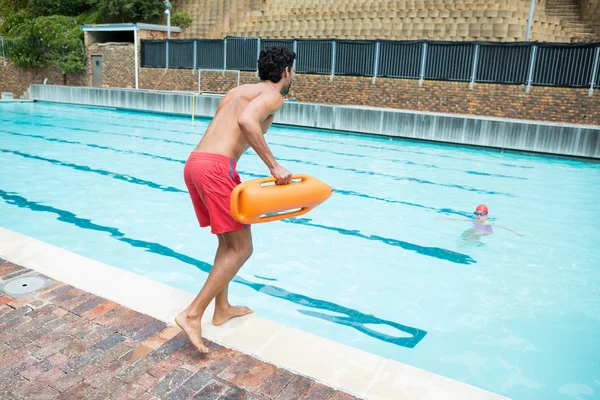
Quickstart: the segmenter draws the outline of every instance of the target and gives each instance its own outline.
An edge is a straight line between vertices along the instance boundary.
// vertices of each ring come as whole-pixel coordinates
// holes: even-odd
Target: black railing
[[[389,77],[428,80],[443,80],[490,83],[553,86],[586,88],[600,87],[600,43],[575,44],[531,43],[403,41],[365,41],[301,39],[297,40],[268,39],[230,37],[223,40],[169,40],[142,40],[142,67],[205,69],[221,69],[247,71],[256,71],[259,50],[271,46],[283,46],[297,52],[296,72],[329,75],[347,75],[376,77]]]

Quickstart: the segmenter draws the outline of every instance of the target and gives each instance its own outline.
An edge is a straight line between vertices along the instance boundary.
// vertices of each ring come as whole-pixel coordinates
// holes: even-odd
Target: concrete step
[[[582,36],[593,36],[593,32],[587,32],[573,31],[569,31],[568,34],[576,34]]]
[[[592,38],[593,36],[594,35],[588,34],[577,33],[573,33],[569,35],[574,38]]]
[[[571,14],[575,15],[579,15],[581,14],[580,10],[546,10],[546,14],[556,14],[571,15]]]
[[[547,1],[546,6],[547,7],[577,7],[579,6],[579,2],[575,1],[570,1],[564,2],[566,1],[561,2],[553,1]]]
[[[560,15],[556,14],[558,15],[550,15],[550,16],[562,19],[573,22],[579,22],[581,21],[581,17],[577,16],[568,16]]]
[[[548,15],[556,18],[565,19],[576,21],[580,21],[581,20],[581,16],[577,15],[573,15],[555,14],[557,15],[548,14]]]
[[[547,11],[554,10],[568,11],[573,10],[578,10],[581,8],[577,6],[574,7],[546,7],[546,9]]]

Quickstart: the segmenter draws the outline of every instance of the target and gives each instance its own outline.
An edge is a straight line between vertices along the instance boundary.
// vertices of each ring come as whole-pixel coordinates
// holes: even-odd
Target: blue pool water
[[[279,162],[293,172],[312,175],[330,184],[336,190],[329,200],[301,218],[253,226],[255,252],[230,289],[233,303],[250,305],[258,315],[334,340],[517,399],[600,399],[600,271],[599,240],[600,166],[594,163],[361,136],[273,126],[266,138]],[[217,239],[198,227],[182,177],[183,163],[210,121],[191,122],[189,118],[42,103],[24,104],[0,104],[0,225],[69,250],[193,293],[199,290],[209,272]],[[459,246],[461,233],[472,226],[467,222],[445,221],[439,217],[469,217],[480,202],[489,205],[492,221],[524,233],[524,238],[500,229],[477,245]],[[251,150],[237,164],[242,180],[267,175],[267,169]]]

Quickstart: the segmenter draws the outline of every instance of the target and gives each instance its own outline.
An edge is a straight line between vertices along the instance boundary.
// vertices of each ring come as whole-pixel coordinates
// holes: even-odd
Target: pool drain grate
[[[0,281],[0,291],[1,291],[14,298],[18,298],[27,295],[40,289],[50,284],[51,280],[42,278],[35,273],[21,276],[5,282]]]

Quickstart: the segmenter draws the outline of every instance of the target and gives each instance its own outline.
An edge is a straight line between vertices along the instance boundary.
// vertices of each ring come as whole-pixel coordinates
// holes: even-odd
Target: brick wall
[[[60,70],[53,67],[46,68],[30,71],[26,71],[16,67],[12,62],[8,61],[5,67],[0,58],[0,92],[11,92],[15,98],[20,98],[27,89],[31,83],[40,84],[44,82],[44,79],[48,78],[47,84],[58,85],[63,85],[63,76]],[[79,74],[71,74],[67,75],[67,85],[74,86],[86,86],[86,77],[85,73]]]
[[[190,69],[169,69],[165,74],[165,69],[161,68],[142,68],[139,78],[140,89],[150,89],[198,91],[198,71],[194,75]],[[226,72],[224,76],[221,72],[203,71],[201,77],[201,91],[224,92],[237,86],[237,74],[230,72]],[[240,84],[259,82],[254,73],[248,73],[242,72],[240,76]]]
[[[530,93],[526,93],[523,85],[476,84],[471,91],[466,82],[425,81],[420,88],[417,80],[378,78],[375,85],[371,84],[371,79],[363,77],[335,76],[331,82],[329,76],[297,74],[289,96],[301,102],[373,106],[425,111],[536,120],[571,123],[600,125],[600,90],[596,90],[593,97],[589,97],[587,89],[558,88],[550,87],[532,87]],[[190,70],[179,70],[169,69],[165,74],[164,69],[143,68],[140,77],[140,88],[197,91],[197,74],[193,76]],[[205,72],[202,76],[202,91],[223,92],[236,86],[236,74],[228,73],[224,76],[214,72],[209,73]],[[240,80],[241,84],[259,82],[253,72],[242,72]]]
[[[133,43],[107,44],[100,44],[96,43],[88,46],[87,51],[88,56],[87,67],[88,72],[87,81],[87,86],[92,86],[92,56],[102,56],[102,65],[103,87],[121,87],[119,88],[135,87],[135,70],[134,47]]]
[[[584,89],[537,87],[532,87],[529,94],[525,92],[524,86],[518,85],[476,84],[471,91],[466,82],[425,81],[420,88],[417,80],[393,79],[378,79],[376,84],[372,85],[370,79],[358,77],[335,77],[333,82],[326,76],[308,76],[296,75],[300,77],[294,84],[294,88],[290,95],[300,101],[373,106],[437,112],[551,121],[600,125],[600,91],[593,97],[588,97],[588,91]]]
[[[163,40],[167,39],[168,33],[165,31],[140,30],[138,33],[138,40]],[[180,39],[180,33],[176,32],[171,32],[171,39],[175,40],[176,39]]]
[[[421,88],[416,80],[378,78],[374,86],[369,78],[336,76],[331,82],[329,76],[297,74],[289,96],[303,102],[374,106],[424,111],[500,117],[593,125],[600,125],[600,89],[595,90],[594,95],[589,98],[587,89],[532,87],[530,93],[526,93],[524,86],[518,85],[476,84],[472,91],[465,82],[424,81]],[[88,75],[68,76],[67,84],[75,86],[91,86],[91,54],[103,55],[104,85],[108,87],[135,87],[133,45],[125,46],[99,46],[88,54]],[[139,74],[140,89],[151,89],[197,91],[198,75],[189,70],[170,69],[166,72],[161,68],[143,68]],[[52,69],[29,72],[20,70],[11,65],[6,67],[0,66],[0,91],[10,91],[18,98],[30,83],[42,83],[47,76],[49,84],[62,84],[62,76],[59,71]],[[201,91],[224,92],[236,86],[236,74],[231,73],[203,72]],[[253,72],[241,72],[241,84],[259,82]]]

